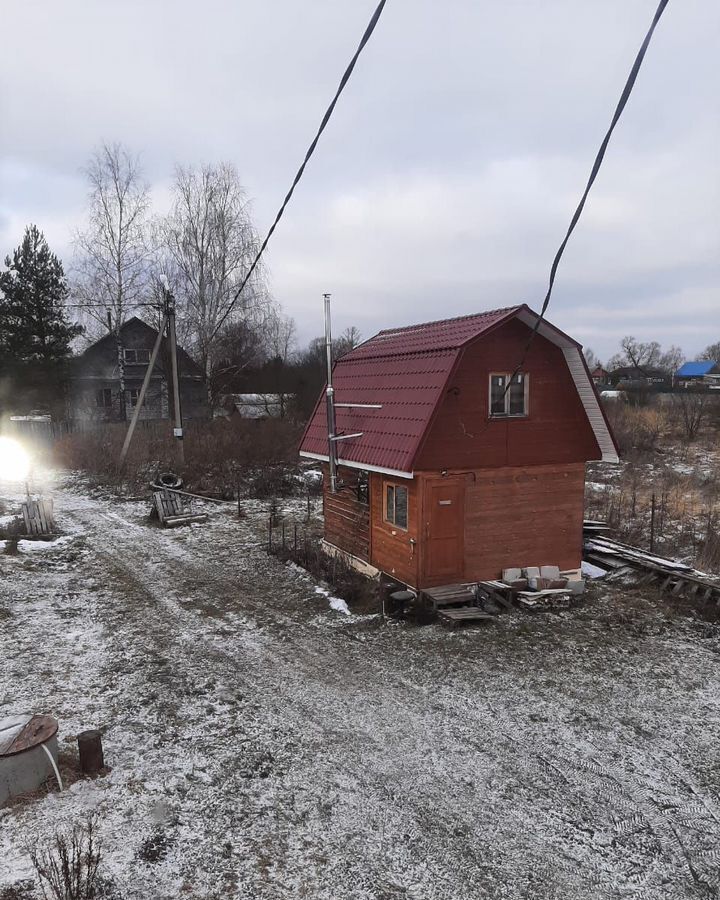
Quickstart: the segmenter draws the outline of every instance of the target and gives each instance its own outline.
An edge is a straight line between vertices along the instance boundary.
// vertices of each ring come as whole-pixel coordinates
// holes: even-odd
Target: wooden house
[[[594,384],[599,387],[610,383],[610,373],[598,364],[590,373]]]
[[[336,433],[361,435],[337,442],[339,490],[332,494],[324,478],[325,539],[329,547],[347,555],[358,566],[381,571],[414,588],[498,578],[504,568],[547,564],[574,571],[581,563],[585,468],[587,460],[618,461],[617,449],[578,343],[544,320],[528,346],[538,315],[524,305],[460,318],[383,331],[336,361],[333,372],[336,403],[380,404],[381,409],[337,408]],[[300,456],[324,462],[327,476],[328,446],[325,399],[321,395],[301,441]]]
[[[68,401],[68,417],[77,421],[115,422],[131,419],[159,331],[137,317],[133,317],[121,325],[119,336],[110,332],[89,346],[73,363]],[[210,414],[204,371],[182,348],[178,347],[178,363],[182,409],[184,419],[208,418]],[[164,337],[140,415],[141,420],[168,419],[171,402],[170,375],[170,362],[166,339]],[[121,383],[121,360],[123,377]]]

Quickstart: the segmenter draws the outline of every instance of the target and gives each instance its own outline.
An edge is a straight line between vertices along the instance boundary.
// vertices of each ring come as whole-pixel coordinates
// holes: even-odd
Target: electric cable
[[[610,139],[630,97],[649,45],[656,27],[670,0],[660,0],[651,24],[632,66],[610,124],[595,159],[587,184],[568,228],[567,232],[556,253],[551,266],[548,287],[540,313],[525,347],[520,361],[508,382],[505,393],[509,390],[510,385],[524,364],[531,344],[544,318],[549,305],[558,268],[568,242],[579,220],[585,206],[587,198],[600,170]]]
[[[349,81],[358,59],[373,33],[388,0],[380,0],[361,39],[359,44],[344,73],[335,94],[322,119],[319,127],[294,178],[290,188],[283,201],[268,232],[257,253],[254,260],[236,292],[230,304],[213,330],[212,338],[216,336],[219,330],[228,317],[255,270],[274,232],[288,205],[309,161],[313,154],[320,138],[330,119],[340,96]]]

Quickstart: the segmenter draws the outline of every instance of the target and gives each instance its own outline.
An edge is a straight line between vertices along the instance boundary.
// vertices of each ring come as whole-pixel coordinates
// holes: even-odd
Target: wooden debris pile
[[[49,536],[55,533],[55,525],[53,500],[40,498],[34,499],[28,496],[26,500],[21,504],[21,508],[25,529],[25,534],[30,537],[39,536]]]
[[[682,595],[690,599],[699,599],[704,607],[709,601],[720,607],[720,579],[698,571],[685,563],[656,555],[636,547],[612,540],[597,532],[586,532],[584,551],[584,559],[608,570],[619,572],[624,570],[642,573],[640,584],[655,584],[663,591],[669,591],[676,596]]]
[[[204,522],[208,520],[207,514],[197,514],[193,512],[189,498],[181,492],[167,488],[154,491],[153,498],[154,508],[162,525],[166,527],[176,527],[181,525]]]

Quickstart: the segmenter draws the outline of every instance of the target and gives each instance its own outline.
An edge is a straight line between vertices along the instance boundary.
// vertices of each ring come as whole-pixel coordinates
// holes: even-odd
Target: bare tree
[[[649,342],[638,342],[634,336],[624,336],[620,342],[621,350],[621,354],[626,364],[634,367],[643,372],[648,369],[658,367],[661,355],[661,347],[659,343],[655,341]]]
[[[146,292],[151,251],[148,226],[149,188],[143,179],[138,159],[119,143],[109,145],[105,144],[93,154],[85,170],[89,185],[88,227],[75,235],[76,264],[75,297],[90,319],[107,329],[117,332],[128,314],[141,302]]]
[[[212,368],[209,378],[210,393],[215,400],[222,394],[232,390],[233,383],[244,370],[262,365],[267,358],[267,340],[261,329],[247,320],[239,320],[223,327],[215,343]]]
[[[223,328],[228,324],[253,317],[267,305],[267,292],[261,270],[257,270],[235,305],[236,291],[256,255],[259,244],[250,216],[250,207],[234,166],[225,163],[213,166],[194,167],[176,167],[173,207],[164,224],[164,242],[177,270],[179,281],[177,298],[179,315],[185,319],[195,356],[210,377]]]
[[[699,354],[698,359],[702,360],[712,361],[720,364],[720,341],[709,345]]]
[[[709,411],[710,403],[710,396],[707,392],[691,389],[673,394],[672,408],[676,414],[684,438],[687,443],[693,441],[700,431]]]
[[[588,367],[591,371],[597,367],[602,365],[600,360],[591,348],[588,347],[583,349],[583,353]]]
[[[673,345],[666,351],[663,351],[658,362],[658,367],[669,374],[674,377],[676,373],[681,367],[685,361],[685,356],[683,350],[679,346]]]
[[[145,294],[151,251],[148,239],[149,186],[143,181],[138,159],[119,143],[109,145],[105,144],[93,154],[85,170],[89,183],[89,220],[87,229],[77,233],[75,238],[76,260],[74,284],[74,295],[88,322],[96,325],[88,331],[110,331],[116,334],[119,382],[119,405],[123,419],[125,415],[125,391],[124,358],[120,329],[128,314],[136,309]]]
[[[286,365],[296,345],[296,325],[294,319],[281,313],[277,308],[271,310],[266,322],[264,330],[266,336],[267,350],[270,357],[279,359]]]

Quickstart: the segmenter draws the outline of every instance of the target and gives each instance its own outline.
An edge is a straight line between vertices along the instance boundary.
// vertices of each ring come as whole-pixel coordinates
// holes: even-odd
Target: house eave
[[[395,469],[377,466],[338,458],[337,463],[340,466],[403,478],[411,480],[414,478],[414,472],[408,472]],[[329,462],[329,456],[300,450],[299,456],[305,458],[323,462]]]

